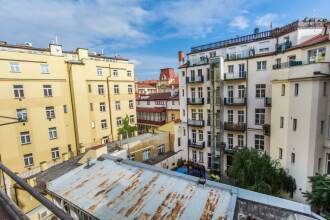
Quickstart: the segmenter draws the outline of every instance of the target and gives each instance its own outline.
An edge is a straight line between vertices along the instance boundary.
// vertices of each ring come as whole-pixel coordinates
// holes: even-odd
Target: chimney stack
[[[183,65],[184,63],[185,55],[183,51],[179,51],[178,54],[179,65]]]

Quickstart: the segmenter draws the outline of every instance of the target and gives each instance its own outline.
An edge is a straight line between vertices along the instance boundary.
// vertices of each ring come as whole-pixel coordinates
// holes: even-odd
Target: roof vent
[[[105,158],[101,156],[96,159],[99,161],[104,161],[105,159]]]
[[[120,163],[123,161],[123,158],[117,158],[115,161],[115,162]]]
[[[25,42],[24,44],[27,46],[32,47],[32,43],[30,42]]]

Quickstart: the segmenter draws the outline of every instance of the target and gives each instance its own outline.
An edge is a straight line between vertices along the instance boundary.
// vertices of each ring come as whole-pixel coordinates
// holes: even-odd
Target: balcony
[[[264,102],[264,107],[271,107],[271,97],[265,97]]]
[[[235,73],[225,73],[224,76],[224,81],[235,80],[246,80],[246,71],[241,71],[243,72]]]
[[[232,61],[236,60],[245,59],[250,57],[254,57],[255,55],[255,49],[251,48],[252,49],[241,51],[240,53],[236,53],[226,54],[226,60],[228,61]]]
[[[230,131],[245,132],[246,128],[246,123],[239,123],[225,122],[224,125],[224,130]]]
[[[279,44],[276,45],[276,52],[278,53],[282,53],[286,51],[287,50],[292,47],[292,42],[290,41],[286,41],[286,42]]]
[[[203,149],[205,148],[205,144],[204,140],[203,142],[197,142],[190,139],[188,141],[188,147],[190,147],[198,149]]]
[[[270,136],[271,132],[271,128],[270,124],[265,124],[261,127],[263,127],[263,131],[264,135],[269,136]]]
[[[203,105],[204,103],[204,98],[187,98],[187,104],[192,105]]]
[[[299,66],[303,64],[302,61],[292,61],[294,60],[291,61],[282,63],[274,64],[273,66],[273,70],[288,68],[296,66]]]
[[[186,83],[189,83],[187,84],[192,83],[203,83],[204,81],[204,77],[202,76],[199,76],[195,77],[186,77]]]
[[[166,120],[155,121],[151,120],[137,119],[137,123],[140,124],[155,125],[164,125],[166,122]]]
[[[233,106],[242,106],[246,105],[246,98],[224,98],[224,105]]]
[[[198,120],[188,119],[188,124],[189,126],[200,127],[204,127],[204,120]]]
[[[201,56],[199,60],[188,60],[187,62],[187,66],[193,67],[192,66],[204,65],[209,63],[209,58],[204,56],[202,58]]]

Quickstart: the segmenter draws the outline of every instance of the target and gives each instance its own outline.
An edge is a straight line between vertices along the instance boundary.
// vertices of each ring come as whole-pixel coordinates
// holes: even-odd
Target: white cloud
[[[234,18],[230,24],[230,26],[235,28],[244,29],[248,27],[249,27],[249,22],[248,18],[247,18],[243,16],[238,16],[234,17]]]
[[[277,22],[276,21],[279,17],[279,15],[272,13],[268,13],[262,16],[257,17],[256,20],[256,25],[259,27],[268,27],[266,28],[270,27],[271,22],[273,25]]]

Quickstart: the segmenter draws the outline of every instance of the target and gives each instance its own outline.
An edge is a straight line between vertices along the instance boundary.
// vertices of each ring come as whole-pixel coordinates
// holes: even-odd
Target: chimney
[[[179,65],[180,65],[184,64],[185,60],[184,62],[185,56],[185,55],[183,51],[179,51],[178,54]]]

